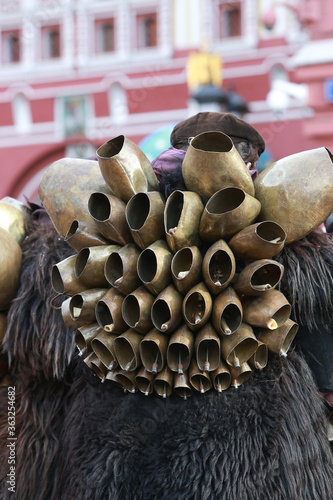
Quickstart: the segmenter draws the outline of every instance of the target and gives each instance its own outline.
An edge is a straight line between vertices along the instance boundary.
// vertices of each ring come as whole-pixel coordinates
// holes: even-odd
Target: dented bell
[[[109,244],[109,241],[105,238],[102,235],[97,229],[94,224],[91,223],[74,220],[71,225],[67,233],[64,238],[64,241],[75,250],[79,252],[82,248],[89,247],[105,245]]]
[[[219,294],[216,297],[213,303],[212,314],[212,323],[219,334],[224,335],[230,335],[236,331],[242,323],[243,315],[243,311],[241,302],[237,294],[233,288],[229,286]]]
[[[201,371],[210,372],[216,370],[219,364],[221,356],[220,340],[218,335],[212,326],[208,323],[199,330],[196,335],[195,340],[195,345],[196,359],[198,366]]]
[[[137,263],[140,252],[135,244],[130,243],[112,252],[109,256],[105,263],[104,273],[107,280],[112,286],[118,289],[121,293],[125,295],[132,292],[134,290],[140,285],[140,280],[137,273]]]
[[[131,197],[139,192],[158,191],[158,180],[148,159],[141,149],[132,141],[123,135],[119,135],[99,147],[97,151],[97,156],[100,170],[105,181],[110,187],[113,193],[125,202],[128,202]]]
[[[106,332],[118,334],[122,333],[128,329],[128,325],[124,320],[122,314],[122,304],[125,297],[115,288],[110,288],[101,299],[97,302],[95,310],[96,318],[98,323]]]
[[[236,292],[240,295],[254,296],[262,294],[277,287],[280,282],[283,275],[284,266],[275,260],[267,259],[260,259],[248,264],[239,274],[233,285]]]
[[[251,326],[243,322],[239,328],[231,335],[221,337],[221,350],[222,356],[229,366],[238,367],[249,359],[254,354],[258,347],[258,341]]]
[[[151,372],[156,374],[162,370],[166,363],[166,354],[168,343],[168,337],[160,332],[157,328],[153,328],[143,339],[140,344],[140,354],[142,362],[146,369]]]
[[[155,297],[155,296],[150,293],[144,285],[142,285],[125,297],[122,306],[122,315],[124,320],[130,328],[132,328],[140,333],[146,334],[154,327],[151,318],[151,310]]]
[[[117,359],[121,368],[127,372],[132,372],[142,364],[140,354],[139,347],[142,340],[143,336],[134,330],[130,328],[120,335],[116,337],[114,343],[114,347]]]
[[[259,215],[261,205],[258,200],[241,189],[233,186],[224,188],[214,193],[208,201],[204,209],[200,220],[199,233],[201,239],[210,243],[214,243],[217,239],[228,239],[235,234],[253,222]]]
[[[232,252],[226,242],[222,240],[218,240],[208,249],[203,259],[202,269],[203,279],[209,290],[215,295],[216,295],[226,288],[234,277],[236,268],[236,262]]]
[[[279,290],[269,290],[258,296],[246,298],[243,304],[244,321],[252,325],[273,330],[283,325],[290,315],[291,311],[291,306],[285,296]]]
[[[151,318],[154,325],[160,332],[167,334],[172,333],[180,324],[182,320],[181,314],[183,298],[173,285],[170,285],[160,293],[155,299],[151,309]]]
[[[165,236],[169,247],[173,253],[186,246],[197,246],[199,243],[199,230],[200,218],[204,207],[198,194],[190,191],[185,191],[175,190],[168,198],[166,202],[164,216],[164,222]]]
[[[88,210],[88,200],[92,192],[103,192],[112,194],[112,192],[105,182],[103,178],[97,161],[91,160],[68,158],[63,158],[52,163],[44,173],[39,186],[39,196],[56,230],[62,237],[66,236],[74,220],[91,223],[91,217]]]
[[[185,183],[188,190],[198,193],[205,202],[217,191],[225,187],[234,186],[242,189],[253,197],[254,195],[254,188],[251,176],[242,158],[236,149],[230,137],[221,132],[213,131],[209,131],[200,134],[192,139],[185,155],[182,165],[182,172]]]
[[[88,210],[96,227],[103,236],[110,241],[124,245],[133,241],[126,219],[125,214],[126,204],[116,196],[101,192],[95,192],[90,195],[88,202]]]
[[[185,294],[197,283],[201,281],[202,257],[201,253],[198,247],[194,246],[184,247],[176,252],[172,259],[171,266],[172,279],[177,289],[180,293]]]
[[[155,376],[154,383],[154,388],[156,393],[160,396],[164,398],[165,398],[171,395],[172,391],[174,378],[174,374],[167,365]]]
[[[108,370],[112,371],[113,369],[117,368],[118,364],[114,347],[114,342],[118,335],[108,333],[102,330],[92,339],[91,346],[97,356],[105,366]]]
[[[236,258],[247,260],[269,259],[278,254],[283,249],[286,239],[286,234],[283,228],[275,222],[271,221],[261,221],[246,227],[233,236],[228,243]]]
[[[188,368],[191,360],[194,349],[194,337],[192,332],[186,325],[182,325],[181,327],[176,330],[170,338],[167,353],[167,363],[170,369],[174,372],[181,373],[185,372]]]
[[[87,285],[87,288],[108,287],[109,285],[104,273],[105,264],[109,256],[112,252],[120,249],[120,245],[99,245],[101,246],[88,247],[81,249],[77,255],[74,268],[75,276],[83,283]]]
[[[285,323],[280,326],[276,330],[272,331],[268,329],[262,329],[258,330],[258,337],[267,347],[273,353],[283,357],[286,357],[289,349],[295,337],[298,330],[298,324],[288,318]]]
[[[162,239],[164,236],[164,229],[163,224],[165,203],[161,193],[156,191],[152,192],[135,194],[129,201],[126,206],[125,214],[128,226],[134,241],[141,249],[144,249],[156,241]]]
[[[204,326],[210,318],[212,310],[212,298],[204,282],[200,282],[189,290],[184,299],[182,305],[182,313],[186,324],[192,331],[196,331]]]
[[[212,388],[212,384],[209,373],[204,371],[200,370],[196,361],[193,357],[189,369],[189,379],[190,383],[195,390],[203,394],[208,391]]]
[[[164,240],[157,240],[142,251],[138,258],[137,265],[137,272],[141,281],[152,294],[157,295],[163,291],[172,281],[171,272],[171,268],[172,254],[167,244]]]

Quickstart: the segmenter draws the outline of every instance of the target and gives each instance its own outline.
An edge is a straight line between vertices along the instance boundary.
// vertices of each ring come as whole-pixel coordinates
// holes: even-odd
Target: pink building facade
[[[265,139],[269,153],[275,160],[303,150],[324,146],[333,151],[333,29],[332,25],[333,3],[329,0],[288,0],[281,2],[270,0],[121,0],[99,0],[95,2],[84,0],[0,0],[0,197],[36,198],[39,180],[45,168],[56,159],[66,157],[93,157],[97,148],[112,137],[123,134],[140,144],[146,137],[183,119],[202,108],[193,98],[188,83],[188,61],[191,54],[200,52],[218,54],[221,61],[221,87],[227,92],[232,88],[247,102],[247,112],[242,116],[259,130]],[[160,140],[161,150],[169,144]]]

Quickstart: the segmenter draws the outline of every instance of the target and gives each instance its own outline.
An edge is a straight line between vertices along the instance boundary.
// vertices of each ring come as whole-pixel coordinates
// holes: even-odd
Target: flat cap
[[[265,143],[261,135],[250,124],[230,113],[210,112],[201,112],[184,120],[175,125],[170,137],[171,146],[177,147],[177,145],[186,143],[189,137],[194,137],[201,133],[211,131],[219,131],[224,133],[230,137],[231,139],[236,138],[240,140],[249,141],[258,148],[259,156],[265,149]]]

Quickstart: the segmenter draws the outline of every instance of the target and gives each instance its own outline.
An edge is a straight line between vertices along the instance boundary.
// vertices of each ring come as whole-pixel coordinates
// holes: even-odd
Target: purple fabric
[[[258,175],[258,171],[255,169],[252,170],[252,169],[249,170],[252,180],[253,181],[254,181]]]
[[[151,163],[154,171],[159,181],[161,181],[164,173],[170,174],[173,172],[181,171],[181,167],[183,159],[185,155],[186,151],[179,149],[177,149],[172,146],[171,145],[168,149],[160,153]]]

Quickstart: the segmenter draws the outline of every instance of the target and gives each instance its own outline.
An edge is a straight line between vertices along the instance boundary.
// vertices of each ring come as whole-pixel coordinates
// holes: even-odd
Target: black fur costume
[[[16,458],[16,494],[8,492],[6,449],[7,427],[7,387],[1,387],[1,498],[25,500],[136,500],[224,499],[229,500],[331,500],[333,490],[333,460],[326,434],[325,406],[318,393],[312,374],[297,346],[286,358],[272,357],[263,372],[258,373],[237,389],[229,389],[221,394],[213,392],[202,395],[197,392],[185,402],[175,394],[166,400],[154,395],[126,394],[110,382],[101,383],[77,356],[74,347],[74,334],[64,327],[60,312],[50,306],[54,295],[50,281],[51,267],[72,252],[50,226],[31,221],[29,235],[23,244],[24,257],[19,292],[9,311],[5,347],[11,361],[12,383],[16,388],[16,421],[17,435]],[[297,245],[291,245],[277,257],[286,265],[282,286],[289,290],[290,301],[294,296],[294,259],[301,259]],[[304,324],[332,327],[332,319],[315,307],[309,311],[304,292],[296,299]],[[322,264],[326,277],[332,274],[332,243],[325,237],[326,244],[317,244],[315,254]],[[318,279],[316,267],[303,258],[299,270],[305,281]],[[326,298],[331,299],[332,280],[325,281]],[[318,287],[317,294],[319,304],[324,289]],[[313,252],[313,246],[306,244],[303,250]],[[305,240],[318,241],[318,235]]]

